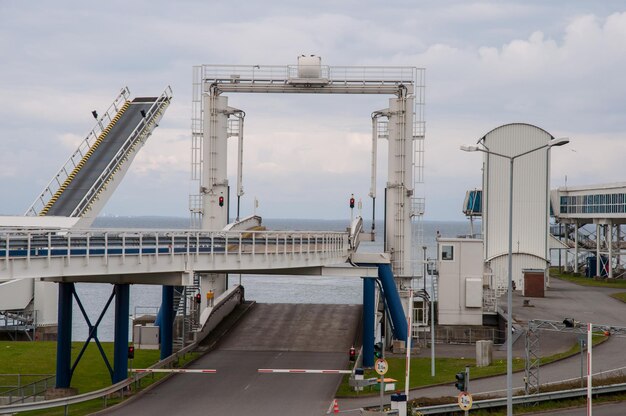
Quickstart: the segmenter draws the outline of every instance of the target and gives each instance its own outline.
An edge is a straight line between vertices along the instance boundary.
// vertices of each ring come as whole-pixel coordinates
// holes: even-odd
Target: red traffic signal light
[[[224,197],[222,196],[221,195],[218,199],[219,206],[222,207],[224,204]]]
[[[354,198],[350,198],[349,203],[350,208],[354,208],[355,204],[355,200]]]
[[[198,305],[199,304],[201,303],[201,294],[199,293],[198,292],[195,296],[195,301]]]
[[[133,359],[134,357],[134,353],[135,351],[134,346],[130,345],[132,346],[128,346],[128,359]]]
[[[352,346],[349,351],[349,355],[350,361],[356,361],[356,351],[354,347],[355,346]]]

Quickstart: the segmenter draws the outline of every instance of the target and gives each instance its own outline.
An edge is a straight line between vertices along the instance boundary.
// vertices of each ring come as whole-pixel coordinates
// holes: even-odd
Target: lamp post
[[[507,302],[507,416],[513,416],[512,407],[512,306],[512,236],[513,214],[513,183],[514,163],[515,159],[545,148],[550,148],[556,146],[561,146],[569,143],[569,138],[560,138],[558,139],[552,138],[549,143],[516,155],[510,156],[495,152],[482,148],[477,145],[462,145],[459,149],[469,152],[474,152],[479,151],[491,155],[502,157],[509,160],[509,213],[508,236],[508,279]]]

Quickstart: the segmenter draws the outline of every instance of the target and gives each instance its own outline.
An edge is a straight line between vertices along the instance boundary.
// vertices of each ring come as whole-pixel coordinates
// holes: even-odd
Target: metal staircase
[[[200,298],[200,303],[196,302],[195,298],[197,294],[200,294],[200,278],[198,274],[194,274],[193,281],[193,285],[176,287],[174,291],[174,296],[175,314],[178,318],[176,319],[177,335],[174,340],[174,346],[178,349],[185,347],[189,341],[193,339],[193,333],[200,329],[200,324],[199,320],[202,307],[203,297]]]

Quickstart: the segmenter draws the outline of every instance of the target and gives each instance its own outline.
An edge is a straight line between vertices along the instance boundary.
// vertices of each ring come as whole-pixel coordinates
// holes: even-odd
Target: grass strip
[[[54,374],[56,369],[56,342],[50,341],[28,342],[0,341],[0,374]],[[79,394],[101,389],[111,385],[110,374],[95,343],[90,342],[72,377],[71,387],[77,388]],[[132,368],[146,368],[158,362],[160,357],[160,350],[150,350],[136,349]],[[100,410],[105,406],[102,398],[69,406],[71,415],[85,415]],[[133,385],[131,394],[142,390],[168,375],[160,373],[143,377],[137,391]],[[52,409],[20,413],[26,415],[64,415],[65,411],[63,407]],[[113,361],[113,343],[109,342],[101,343],[111,365]],[[83,342],[72,342],[72,360],[75,360],[83,345]],[[183,366],[197,357],[197,353],[190,353],[179,360],[178,367]],[[123,398],[118,396],[107,399],[107,406],[121,402]]]

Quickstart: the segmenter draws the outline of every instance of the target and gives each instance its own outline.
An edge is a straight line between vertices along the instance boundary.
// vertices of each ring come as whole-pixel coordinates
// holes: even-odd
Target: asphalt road
[[[328,410],[341,377],[337,375],[301,374],[258,374],[258,368],[345,369],[347,365],[349,348],[354,340],[361,313],[361,305],[257,304],[219,344],[217,349],[197,360],[190,368],[215,368],[218,374],[184,374],[176,375],[142,395],[122,406],[104,413],[108,415],[260,415],[303,415],[320,416]]]

